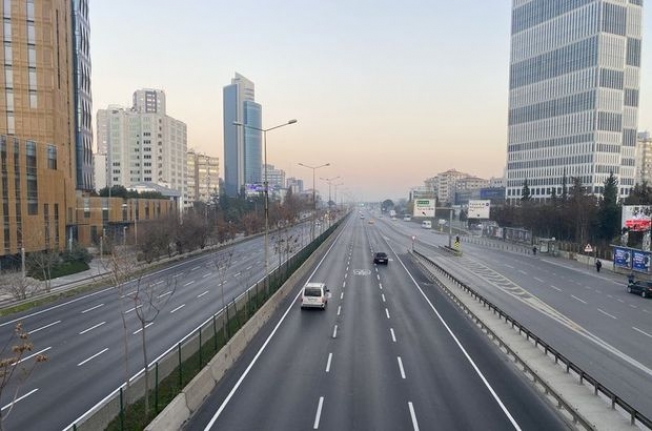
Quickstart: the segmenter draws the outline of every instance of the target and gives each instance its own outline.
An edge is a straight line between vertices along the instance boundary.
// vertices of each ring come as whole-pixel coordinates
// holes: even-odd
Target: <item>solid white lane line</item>
[[[395,343],[397,342],[394,330],[393,328],[390,328],[390,331],[393,342]]]
[[[551,285],[550,286],[551,288],[557,290],[557,291],[561,291],[563,290],[555,286]]]
[[[325,372],[327,373],[331,370],[330,369],[332,358],[332,353],[333,352],[329,353],[327,363]]]
[[[652,334],[650,334],[638,328],[634,327],[631,328],[635,330],[642,334],[650,338],[652,338]]]
[[[343,299],[344,293],[345,292],[341,292],[340,299]]]
[[[20,401],[39,390],[40,389],[36,388],[22,396],[17,398],[13,401],[0,409],[2,411],[3,411],[11,407],[16,403]]]
[[[386,301],[384,294],[381,294],[382,300],[383,302],[387,302]]]
[[[319,398],[319,401],[315,418],[313,426],[313,429],[318,429],[319,427],[320,420],[323,404],[324,398],[323,396]]]
[[[482,381],[485,386],[490,392],[492,396],[512,425],[517,431],[521,431],[520,427],[500,398],[494,390],[461,343],[438,311],[434,306],[419,284],[414,278],[400,258],[398,260],[428,305],[440,321],[465,357],[474,370],[476,374]]]
[[[339,326],[335,325],[333,331],[333,333],[332,338],[336,338],[337,336],[337,331],[338,327]]]
[[[205,295],[210,291],[207,290],[197,296],[197,298],[200,298]]]
[[[403,365],[402,360],[400,356],[397,357],[397,358],[400,371],[402,379],[406,379],[406,377]]]
[[[387,319],[391,319],[390,318],[389,312],[387,308],[385,308],[385,312],[386,312]]]
[[[533,277],[533,279],[541,283],[545,283],[545,281],[537,277]]]
[[[135,335],[142,331],[143,329],[142,327],[132,333]],[[153,322],[148,323],[150,324],[145,325],[145,328],[147,328],[151,326],[152,324],[153,326]]]
[[[88,332],[105,324],[106,323],[105,321],[91,327],[84,330],[80,332],[79,331],[79,336],[80,335],[84,334]]]
[[[583,300],[582,299],[575,296],[576,295],[571,295],[572,298],[576,300],[585,304],[587,304],[587,302]]]
[[[608,313],[603,310],[599,308],[598,307],[598,311],[607,316],[615,320],[617,320],[617,317]]]
[[[59,323],[61,323],[61,320],[59,320],[57,321],[41,327],[28,332],[28,335],[30,335],[39,331],[46,329]]]
[[[28,360],[47,351],[51,349],[53,347],[48,347],[38,352],[34,353],[33,354],[23,358],[19,361],[15,363],[16,365]]]
[[[185,307],[185,304],[183,304],[170,311],[171,314],[174,313],[184,307]]]
[[[412,402],[408,402],[409,409],[412,422],[413,428],[414,431],[419,431],[419,427],[416,416],[414,408]]]
[[[81,366],[92,360],[97,357],[104,353],[109,349],[107,348],[104,349],[88,358],[78,364],[77,365],[77,366]]]
[[[103,306],[104,306],[103,302],[102,304],[97,305],[88,309],[82,311],[81,314],[84,314],[90,311],[94,310]]]
[[[341,312],[341,306],[338,306],[337,315],[339,316]]]

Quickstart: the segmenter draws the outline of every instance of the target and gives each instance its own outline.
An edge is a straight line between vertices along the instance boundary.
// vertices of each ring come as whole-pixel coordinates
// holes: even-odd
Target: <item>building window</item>
[[[36,34],[35,30],[35,26],[33,22],[28,22],[27,25],[27,40],[28,44],[34,44],[36,43],[36,39],[35,34]]]
[[[35,12],[34,1],[32,0],[27,0],[26,9],[27,20],[30,21],[34,21],[35,19]]]
[[[32,68],[30,68],[28,73],[29,77],[29,89],[32,90],[36,90],[37,88],[37,79],[36,70]]]
[[[11,22],[10,20],[5,18],[3,22],[3,31],[5,43],[12,40],[12,35]]]
[[[32,141],[27,141],[26,146],[26,168],[27,190],[27,199],[28,215],[38,215],[38,188],[37,165],[37,152],[36,143]]]
[[[30,108],[35,109],[38,107],[38,99],[37,94],[35,90],[29,90],[29,100]]]
[[[15,134],[15,118],[13,113],[8,112],[7,115],[7,133],[10,134]]]
[[[4,12],[3,15],[4,18],[10,18],[11,16],[11,5],[12,1],[10,0],[4,0],[3,2],[4,8],[3,7]]]
[[[6,90],[6,107],[7,111],[14,111],[14,95],[13,90]]]
[[[4,64],[7,65],[12,65],[13,61],[13,51],[12,46],[10,42],[5,42],[4,47]]]
[[[8,88],[13,88],[13,71],[11,66],[5,66],[5,87]]]
[[[28,46],[28,66],[31,67],[36,67],[36,47],[34,46]]]
[[[47,153],[48,167],[50,169],[56,170],[57,168],[57,150],[56,146],[52,145],[48,145],[47,149]]]

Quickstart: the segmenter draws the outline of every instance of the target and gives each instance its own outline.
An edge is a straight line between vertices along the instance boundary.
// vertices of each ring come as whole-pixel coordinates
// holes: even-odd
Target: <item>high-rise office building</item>
[[[76,187],[78,190],[89,191],[94,190],[94,178],[92,118],[91,76],[90,42],[89,0],[73,0],[73,21],[74,35],[73,60],[75,116]]]
[[[156,183],[177,190],[184,196],[186,176],[187,129],[186,124],[167,115],[165,109],[165,95],[163,91],[146,89],[135,91],[133,99],[134,105],[129,109],[114,105],[97,112],[98,152],[106,154],[106,177],[108,186],[122,185],[128,188],[133,185],[144,182]]]
[[[262,110],[261,105],[255,102],[254,83],[237,73],[230,84],[223,88],[224,154],[225,191],[228,196],[238,196],[245,184],[251,184],[262,183],[262,141],[261,124]],[[238,126],[233,123],[239,123],[243,126]]]
[[[600,195],[605,181],[612,171],[619,181],[619,197],[626,197],[634,183],[634,173],[641,55],[642,1],[590,0],[573,1],[561,0],[514,0],[512,14],[508,149],[507,154],[506,197],[510,202],[520,199],[523,185],[526,180],[533,199],[542,200],[549,198],[554,190],[559,196],[565,179],[579,178],[588,191]]]
[[[73,237],[76,225],[75,214],[76,161],[75,132],[75,90],[73,45],[74,35],[73,1],[69,0],[38,1],[34,0],[3,0],[0,4],[0,13],[3,19],[2,46],[3,79],[0,84],[2,96],[0,103],[0,195],[2,199],[0,210],[0,256],[18,255],[23,247],[26,252],[62,249],[66,242],[66,233]]]

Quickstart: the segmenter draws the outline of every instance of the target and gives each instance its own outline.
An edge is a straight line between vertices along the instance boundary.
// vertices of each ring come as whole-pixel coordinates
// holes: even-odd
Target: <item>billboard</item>
[[[482,219],[489,219],[490,209],[490,200],[469,200],[468,207],[468,214],[467,218]]]
[[[643,231],[650,230],[652,224],[651,220],[652,210],[652,206],[646,205],[631,205],[622,207],[622,222],[621,228],[627,228],[631,231]]]
[[[650,252],[643,251],[637,250],[632,250],[633,263],[632,268],[635,271],[640,272],[649,273],[650,265]]]
[[[631,257],[631,250],[627,248],[621,247],[614,247],[614,265],[618,267],[630,269],[632,268]]]
[[[436,199],[417,199],[414,201],[413,214],[414,217],[421,217],[434,218],[435,214]]]

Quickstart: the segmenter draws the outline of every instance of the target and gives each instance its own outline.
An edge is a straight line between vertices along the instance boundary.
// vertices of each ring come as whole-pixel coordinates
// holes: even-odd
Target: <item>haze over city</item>
[[[312,187],[311,171],[297,165],[331,163],[331,167],[319,171],[318,177],[340,176],[354,198],[368,200],[407,197],[410,187],[422,185],[425,179],[452,168],[485,178],[502,176],[506,158],[511,1],[460,0],[455,2],[405,1],[308,2],[292,1],[273,3],[250,0],[238,2],[189,2],[180,9],[178,2],[113,0],[90,5],[93,109],[102,109],[111,104],[130,105],[132,92],[138,88],[156,88],[166,91],[168,113],[188,125],[188,147],[219,157],[223,176],[223,153],[222,89],[238,71],[256,84],[256,101],[263,106],[263,128],[297,118],[297,125],[268,134],[268,161],[290,175],[304,179],[306,188]],[[648,129],[652,113],[651,44],[643,42],[639,130]],[[649,8],[644,9],[644,34],[652,21],[652,13]],[[327,183],[318,180],[317,189],[327,194]]]

